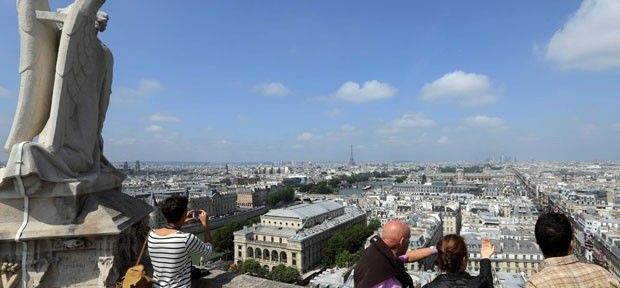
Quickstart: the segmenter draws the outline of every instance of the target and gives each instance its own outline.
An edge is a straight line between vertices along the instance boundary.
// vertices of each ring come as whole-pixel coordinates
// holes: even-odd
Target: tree
[[[260,263],[252,259],[247,259],[249,260],[243,261],[239,264],[239,273],[243,274],[248,273],[252,275],[258,276],[261,277],[265,277],[268,273],[267,269],[266,269],[260,265]]]
[[[397,176],[395,182],[398,183],[403,183],[407,178],[407,176]]]
[[[347,262],[355,262],[361,253],[362,253],[364,244],[367,238],[375,232],[381,225],[379,220],[375,219],[370,221],[368,225],[354,225],[334,233],[323,250],[322,253],[321,265],[325,267],[331,267],[339,261],[341,266],[342,265]],[[348,254],[343,253],[345,250]],[[357,255],[354,258],[353,255]]]
[[[354,253],[350,253],[350,252],[346,250],[341,250],[335,257],[335,263],[338,267],[343,268],[347,268],[351,266],[357,262],[361,256],[362,250],[360,250]]]
[[[381,227],[381,223],[379,219],[375,218],[370,220],[367,226],[367,230],[370,232],[369,235],[369,237],[373,233],[378,229]]]
[[[267,203],[271,206],[277,205],[277,204],[282,202],[285,203],[289,203],[295,200],[295,189],[291,186],[283,186],[285,187],[281,187],[274,189],[275,190],[269,192],[267,196]]]
[[[292,283],[296,281],[300,275],[298,271],[294,268],[285,266],[282,264],[277,265],[279,266],[274,267],[272,271],[268,274],[267,278],[276,281],[288,283]]]
[[[234,240],[233,233],[241,229],[245,226],[250,226],[255,223],[259,222],[259,218],[253,218],[247,220],[243,222],[239,221],[235,221],[228,223],[222,227],[212,231],[212,244],[216,250],[221,251],[232,251],[234,247]]]

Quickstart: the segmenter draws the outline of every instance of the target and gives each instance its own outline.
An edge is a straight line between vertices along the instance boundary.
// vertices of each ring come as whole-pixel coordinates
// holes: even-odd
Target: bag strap
[[[134,266],[137,266],[140,262],[142,258],[144,252],[147,244],[149,235],[147,234],[138,257]],[[149,232],[150,234],[150,231]]]

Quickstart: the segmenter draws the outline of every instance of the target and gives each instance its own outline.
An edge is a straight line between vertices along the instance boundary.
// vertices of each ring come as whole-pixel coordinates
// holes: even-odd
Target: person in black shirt
[[[495,252],[495,247],[489,239],[483,239],[480,252],[481,257],[480,264],[480,274],[472,277],[469,273],[465,272],[469,258],[466,244],[462,236],[451,234],[443,237],[437,245],[439,268],[447,273],[438,276],[431,282],[422,287],[425,288],[463,287],[475,287],[494,288],[491,270],[491,263],[489,257]]]

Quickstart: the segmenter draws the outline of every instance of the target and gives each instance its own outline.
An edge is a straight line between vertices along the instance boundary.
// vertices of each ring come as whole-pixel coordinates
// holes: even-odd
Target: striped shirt
[[[153,274],[153,287],[180,287],[187,288],[191,287],[191,280],[190,276],[191,266],[191,254],[198,254],[202,256],[208,256],[212,251],[212,247],[210,243],[206,243],[197,238],[195,235],[179,231],[165,236],[158,235],[151,231],[148,238],[148,250],[154,271]]]

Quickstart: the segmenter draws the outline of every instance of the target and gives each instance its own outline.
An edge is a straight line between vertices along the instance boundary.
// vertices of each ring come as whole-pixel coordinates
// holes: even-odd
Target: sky
[[[115,57],[113,92],[103,132],[105,155],[113,161],[206,161],[210,162],[279,161],[348,161],[350,144],[354,146],[356,161],[478,161],[503,155],[525,160],[571,161],[620,160],[620,0],[420,1],[185,1],[181,4],[157,0],[107,1],[102,8],[110,17],[106,31],[99,37],[112,51]],[[0,142],[5,143],[15,110],[19,88],[19,40],[14,0],[0,0]],[[51,1],[52,10],[65,6],[71,1]]]

